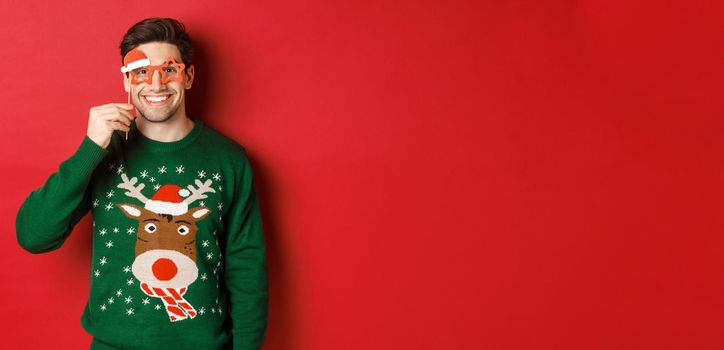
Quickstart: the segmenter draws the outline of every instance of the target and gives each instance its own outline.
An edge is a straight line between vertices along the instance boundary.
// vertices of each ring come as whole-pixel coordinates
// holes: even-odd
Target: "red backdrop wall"
[[[79,321],[88,293],[91,219],[87,215],[61,249],[41,256],[24,252],[15,241],[14,219],[21,202],[76,149],[86,132],[89,107],[110,102],[124,102],[118,45],[127,28],[144,17],[169,16],[184,21],[197,47],[196,76],[188,110],[245,146],[250,154],[259,190],[269,255],[271,311],[265,349],[718,349],[724,347],[724,266],[721,209],[724,146],[722,114],[724,35],[719,8],[714,1],[323,1],[177,1],[167,5],[132,0],[112,2],[1,1],[0,48],[3,117],[0,128],[1,234],[0,302],[3,348],[85,348],[90,342]]]

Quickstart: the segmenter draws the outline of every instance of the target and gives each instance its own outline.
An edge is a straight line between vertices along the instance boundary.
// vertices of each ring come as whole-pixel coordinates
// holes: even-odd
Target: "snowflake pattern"
[[[142,177],[140,178],[146,179],[144,178],[148,177],[148,173],[147,170],[143,170],[140,175]]]
[[[105,210],[108,211],[112,209],[113,208],[113,204],[111,203],[107,203],[105,206]]]
[[[103,236],[107,234],[107,230],[104,228],[102,228],[99,232],[100,235]]]
[[[202,170],[197,172],[198,177],[203,179],[206,175],[205,171]]]
[[[99,201],[98,199],[94,199],[93,203],[92,204],[94,208],[98,206],[99,205]]]
[[[218,181],[222,178],[221,177],[219,173],[214,173],[213,175],[213,179],[217,181]]]
[[[113,247],[113,242],[114,241],[110,240],[105,243],[107,244],[105,244],[107,248],[109,248]]]
[[[177,175],[178,174],[184,173],[184,167],[185,166],[181,165],[177,167],[176,168]]]
[[[107,259],[105,256],[101,258],[99,262],[102,266],[106,264],[107,263]]]
[[[158,172],[161,174],[162,174],[166,173],[167,169],[166,166],[160,166],[162,167],[158,168]]]

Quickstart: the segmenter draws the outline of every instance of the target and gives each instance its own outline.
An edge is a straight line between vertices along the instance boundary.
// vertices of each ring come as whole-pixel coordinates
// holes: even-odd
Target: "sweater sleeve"
[[[69,235],[76,224],[89,210],[91,206],[90,202],[91,194],[89,183],[94,170],[108,151],[97,144],[86,135],[75,153],[59,165],[58,171],[50,175],[45,184],[30,193],[19,209],[16,218],[16,237],[21,247],[27,251],[35,254],[48,252],[58,249]]]
[[[261,348],[265,336],[268,316],[268,288],[266,256],[263,229],[259,206],[252,174],[252,169],[244,151],[242,151],[242,167],[236,180],[238,188],[225,219],[226,224],[227,242],[225,249],[225,283],[230,294],[233,350],[256,350]]]

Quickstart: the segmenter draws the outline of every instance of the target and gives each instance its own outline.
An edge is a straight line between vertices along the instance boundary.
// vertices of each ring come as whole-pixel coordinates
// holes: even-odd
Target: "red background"
[[[170,16],[184,21],[197,47],[196,75],[188,110],[245,146],[250,153],[261,201],[269,256],[271,310],[265,349],[719,349],[724,347],[724,266],[721,207],[724,148],[722,112],[724,47],[721,9],[712,1],[306,1],[150,2],[126,1],[104,4],[94,1],[53,2],[9,1],[0,2],[0,48],[3,116],[0,137],[2,255],[0,298],[3,348],[85,348],[90,342],[79,321],[88,293],[91,216],[87,216],[60,250],[33,256],[18,247],[13,226],[18,207],[78,146],[86,131],[89,108],[98,104],[124,102],[118,45],[127,28],[146,16]]]

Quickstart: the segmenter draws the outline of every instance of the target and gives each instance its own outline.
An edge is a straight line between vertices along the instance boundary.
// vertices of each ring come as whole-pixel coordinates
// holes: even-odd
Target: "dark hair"
[[[182,60],[185,65],[185,71],[190,65],[193,52],[190,36],[186,33],[184,25],[176,19],[170,18],[162,18],[154,17],[144,19],[132,26],[125,34],[120,44],[121,62],[123,66],[123,59],[128,52],[139,45],[146,43],[155,41],[168,43],[176,45],[180,52]]]

